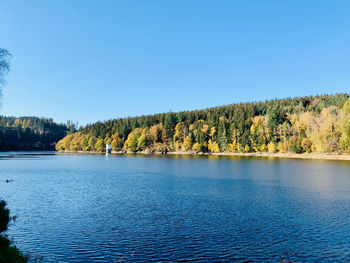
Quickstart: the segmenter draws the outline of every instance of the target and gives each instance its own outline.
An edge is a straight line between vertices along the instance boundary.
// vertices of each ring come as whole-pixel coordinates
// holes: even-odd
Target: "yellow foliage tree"
[[[89,143],[89,137],[90,139],[89,135],[85,135],[85,137],[84,135],[81,141],[81,147],[83,151],[87,151],[91,150],[89,148],[88,141]]]
[[[100,152],[103,151],[105,146],[104,143],[103,139],[102,139],[99,137],[96,142],[95,146],[95,150]]]
[[[165,129],[164,129],[162,124],[158,124],[150,127],[149,131],[149,135],[150,143],[152,144],[159,143],[163,143],[165,142],[167,138],[166,134]]]
[[[73,138],[73,134],[71,134],[67,136],[63,142],[63,145],[64,149],[69,150],[70,150],[70,144]]]
[[[220,151],[220,148],[217,142],[214,141],[213,144],[212,148],[212,152],[217,153],[221,152]]]
[[[136,152],[138,149],[138,136],[139,138],[142,132],[142,128],[136,128],[136,129],[129,133],[128,137],[124,144],[124,148],[131,151]]]
[[[88,144],[89,150],[95,150],[96,138],[94,137],[90,137],[89,142],[88,140]]]
[[[117,132],[113,134],[112,137],[111,145],[112,149],[118,149],[122,148],[123,144],[123,142],[121,138],[119,137],[119,133]]]
[[[214,127],[212,127],[210,131],[209,136],[212,137],[214,136],[216,132],[216,128]]]
[[[207,124],[203,124],[203,126],[201,130],[203,133],[207,133],[209,129],[209,125]]]
[[[80,133],[81,132],[77,132],[77,133],[72,134],[72,138],[70,142],[69,149],[69,150],[73,151],[77,151],[81,150],[81,143],[82,137]]]
[[[266,117],[259,115],[261,116],[256,116],[252,118],[252,124],[250,128],[251,137],[250,138],[251,143],[253,151],[258,152],[259,150],[264,152],[267,148],[266,149],[266,144],[269,140],[269,134],[270,136],[269,130],[267,126],[268,121]]]
[[[196,142],[193,146],[193,148],[192,146],[193,151],[197,152],[201,152],[202,150],[202,145],[200,143]]]
[[[275,153],[276,151],[276,147],[274,143],[273,142],[269,142],[267,146],[268,152],[271,153]]]
[[[280,153],[286,153],[288,150],[287,142],[285,141],[281,141],[283,142],[279,142],[277,145],[277,148]]]
[[[184,122],[179,122],[181,123],[178,123],[175,127],[174,142],[179,141],[181,143],[183,142],[187,134],[187,128]]]
[[[267,148],[266,144],[262,144],[260,147],[260,151],[263,152],[267,152],[268,149]]]
[[[57,151],[64,150],[65,150],[64,145],[64,140],[68,137],[66,137],[57,142],[56,146],[55,144],[55,148]]]
[[[330,108],[325,108],[321,111],[320,115],[313,119],[311,125],[310,139],[314,147],[316,152],[333,152],[339,149],[339,144],[340,134],[337,130],[338,122],[339,118],[337,110],[335,107],[328,107]]]
[[[137,141],[137,150],[140,151],[144,150],[147,146],[147,140],[146,138],[147,130],[148,129],[144,128],[140,136]]]
[[[237,147],[235,143],[229,143],[228,146],[228,150],[231,152],[237,152]]]
[[[174,143],[175,152],[176,151],[180,151],[181,149],[181,143],[177,141],[177,142]]]
[[[111,144],[112,139],[110,137],[106,137],[104,140],[104,144],[107,145],[107,144]]]
[[[213,144],[212,139],[209,139],[208,144],[208,150],[212,152],[213,152]]]
[[[238,144],[237,138],[239,137],[239,133],[235,128],[232,132],[232,144],[231,142],[228,146],[229,151],[232,152],[238,152],[240,149],[239,142]]]
[[[307,138],[303,138],[301,142],[301,146],[303,149],[303,151],[308,152],[310,152],[312,148],[312,142]]]
[[[182,143],[182,148],[185,152],[186,151],[192,148],[192,141],[190,137],[188,135],[184,140],[183,145]]]

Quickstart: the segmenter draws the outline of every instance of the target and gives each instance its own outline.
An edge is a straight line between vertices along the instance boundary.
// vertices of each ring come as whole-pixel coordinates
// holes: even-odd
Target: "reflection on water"
[[[350,261],[350,163],[346,161],[297,160],[217,156],[195,156],[91,155],[87,155],[23,152],[23,153],[0,153],[0,195],[8,202],[12,212],[20,217],[9,229],[9,234],[16,241],[16,245],[24,251],[43,256],[45,262],[142,262],[146,261],[167,262],[171,261],[220,262],[244,261],[276,262],[280,260],[293,260],[297,262]],[[5,179],[13,179],[12,183],[3,183]]]

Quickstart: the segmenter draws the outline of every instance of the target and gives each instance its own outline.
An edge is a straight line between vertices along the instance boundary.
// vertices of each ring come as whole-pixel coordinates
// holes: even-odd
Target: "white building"
[[[111,144],[106,144],[106,154],[110,154],[112,150]]]

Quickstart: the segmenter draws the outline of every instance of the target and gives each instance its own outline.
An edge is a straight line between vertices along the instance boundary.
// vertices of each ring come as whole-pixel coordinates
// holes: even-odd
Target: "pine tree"
[[[220,148],[222,151],[226,151],[228,146],[228,142],[226,133],[226,129],[224,121],[221,121],[219,125],[218,134],[218,140]]]
[[[166,114],[164,122],[164,128],[168,138],[172,138],[173,137],[172,130],[173,127],[175,123],[176,124],[174,113],[170,112]]]

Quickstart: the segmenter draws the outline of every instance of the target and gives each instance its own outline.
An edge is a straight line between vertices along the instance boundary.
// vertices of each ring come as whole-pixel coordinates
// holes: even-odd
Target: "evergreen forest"
[[[55,144],[69,133],[73,133],[75,130],[75,125],[70,122],[66,124],[57,124],[51,119],[32,117],[10,117],[0,116],[0,151],[7,151],[30,150],[55,150]]]

